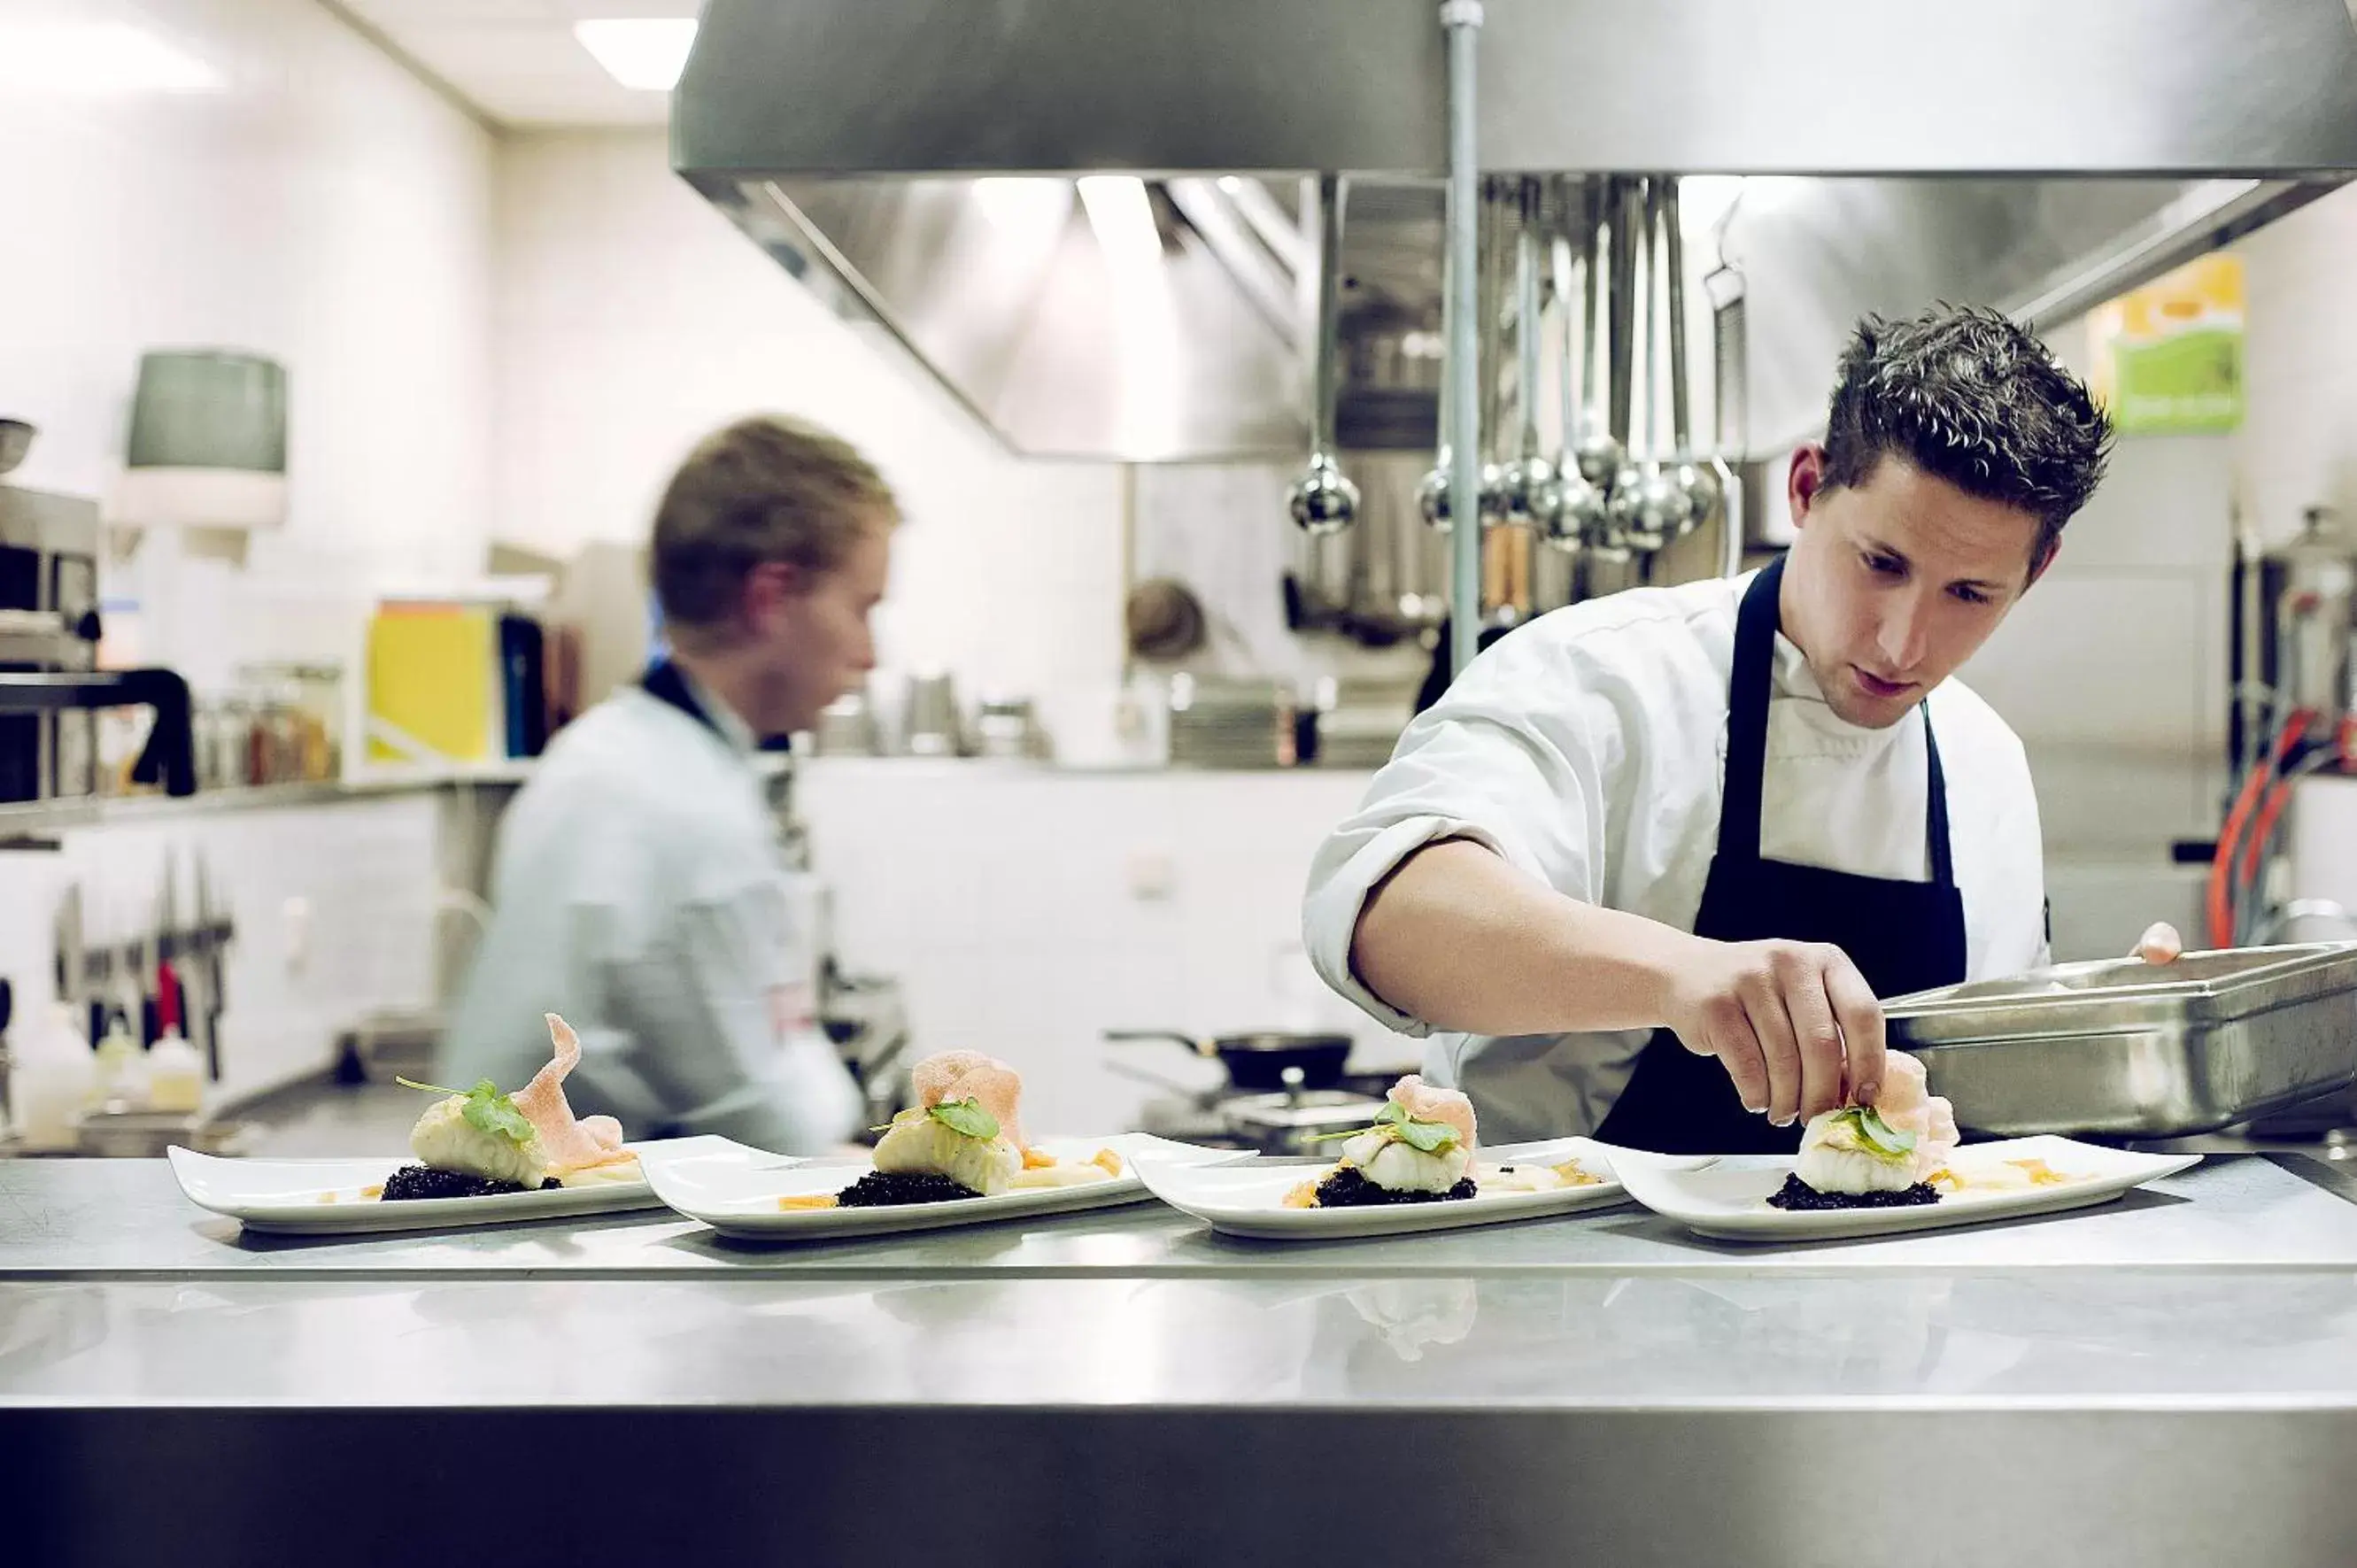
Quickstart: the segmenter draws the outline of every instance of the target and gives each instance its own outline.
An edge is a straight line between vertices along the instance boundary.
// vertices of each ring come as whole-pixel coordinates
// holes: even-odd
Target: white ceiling
[[[694,16],[699,8],[694,0],[328,0],[392,44],[493,121],[506,126],[659,124],[667,120],[669,94],[622,89],[584,49],[571,30],[575,21],[608,17]]]

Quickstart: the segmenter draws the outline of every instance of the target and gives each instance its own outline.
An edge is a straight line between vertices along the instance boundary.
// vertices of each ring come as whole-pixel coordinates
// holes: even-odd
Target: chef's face
[[[877,662],[869,616],[884,596],[888,577],[891,527],[888,518],[870,519],[836,566],[820,572],[780,564],[759,569],[748,593],[748,606],[768,667],[760,715],[746,715],[765,734],[783,734],[813,728],[822,709],[856,685]]]
[[[1885,455],[1858,486],[1825,486],[1824,447],[1810,445],[1794,454],[1787,496],[1797,534],[1785,571],[1781,596],[1782,628],[1806,657],[1812,673],[1835,713],[1850,723],[1877,729],[1898,722],[1981,646],[2040,570],[2039,519],[2028,510],[1977,497],[1896,456]]]

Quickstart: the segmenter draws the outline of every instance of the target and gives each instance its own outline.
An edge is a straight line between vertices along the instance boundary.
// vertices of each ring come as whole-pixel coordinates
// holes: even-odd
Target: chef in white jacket
[[[1363,801],[1316,855],[1305,905],[1306,945],[1327,983],[1394,1029],[1429,1036],[1426,1073],[1474,1099],[1487,1140],[1583,1133],[1672,1152],[1791,1151],[1805,1116],[1875,1093],[1885,1059],[1879,997],[2033,967],[2048,955],[2038,807],[2019,740],[1953,672],[1991,635],[2054,556],[2064,526],[2099,482],[2112,432],[2084,389],[2030,336],[1996,313],[1943,307],[1906,322],[1863,322],[1842,360],[1825,440],[1795,452],[1786,489],[1796,543],[1768,569],[1737,578],[1620,593],[1542,616],[1483,653],[1406,732]],[[2148,957],[2173,957],[2175,934],[2156,927]]]
[[[868,618],[886,588],[896,503],[877,472],[845,443],[802,424],[763,417],[737,424],[705,440],[673,477],[657,510],[649,553],[670,654],[560,733],[502,820],[493,876],[494,914],[447,1040],[442,1081],[522,1085],[549,1056],[544,1013],[563,1015],[582,1036],[584,1058],[565,1087],[577,1111],[615,1114],[632,1136],[711,1132],[781,1152],[809,1152],[843,1141],[856,1129],[860,1097],[844,1067],[811,1023],[813,933],[800,928],[756,756],[762,739],[803,729],[874,665]]]

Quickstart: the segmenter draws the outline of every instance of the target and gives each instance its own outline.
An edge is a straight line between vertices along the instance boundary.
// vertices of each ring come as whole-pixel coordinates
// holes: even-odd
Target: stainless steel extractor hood
[[[1351,174],[1340,428],[1345,446],[1428,445],[1439,293],[1439,177],[1443,161],[1441,32],[1430,0],[711,0],[674,103],[674,166],[791,271],[834,282],[1017,451],[1164,460],[1299,453],[1307,439],[1308,281],[1297,185],[1312,170]],[[1940,298],[1994,303],[2050,323],[2298,206],[2357,167],[2357,24],[2341,0],[1982,0],[1971,6],[1892,6],[1880,0],[1486,0],[1480,139],[1484,167],[1821,177],[1749,187],[1726,237],[1748,280],[1749,428],[1762,443],[1804,429],[1851,320]]]

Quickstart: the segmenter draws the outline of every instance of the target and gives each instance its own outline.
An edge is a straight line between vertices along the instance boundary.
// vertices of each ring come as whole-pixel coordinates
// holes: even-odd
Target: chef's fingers
[[[2130,956],[2153,964],[2174,962],[2183,952],[2182,939],[2174,927],[2166,922],[2156,922],[2147,928],[2139,939]]]
[[[1746,1015],[1765,1060],[1768,1078],[1767,1116],[1772,1126],[1787,1126],[1793,1121],[1802,1101],[1803,1075],[1802,1052],[1781,986],[1772,985],[1748,993],[1743,998]]]
[[[1759,1042],[1740,1003],[1731,993],[1719,996],[1706,1009],[1699,1039],[1679,1036],[1690,1051],[1717,1058],[1727,1072],[1746,1110],[1756,1113],[1764,1111],[1770,1103],[1770,1075]]]
[[[1824,976],[1824,991],[1843,1038],[1850,1100],[1861,1105],[1872,1104],[1886,1073],[1886,1025],[1879,1002],[1856,965],[1839,949],[1828,949]]]
[[[1784,988],[1784,999],[1797,1043],[1800,1067],[1799,1113],[1803,1120],[1838,1107],[1844,1102],[1844,1046],[1827,989],[1827,973],[1832,962],[1819,954],[1796,954]]]

